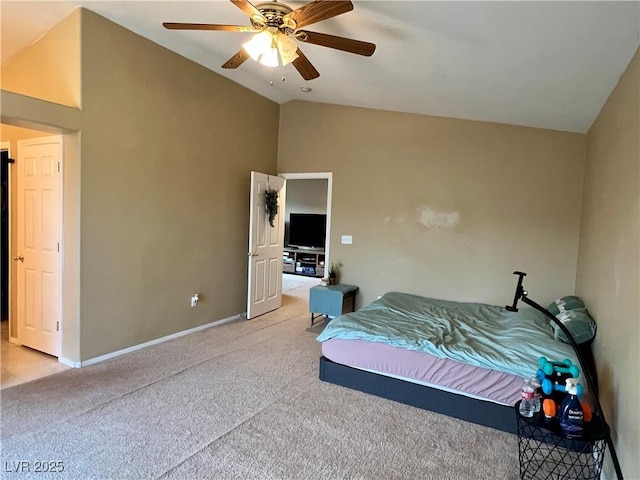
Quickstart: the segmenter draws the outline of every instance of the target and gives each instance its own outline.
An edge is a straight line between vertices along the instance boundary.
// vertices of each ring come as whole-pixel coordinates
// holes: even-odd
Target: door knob
[[[253,257],[260,255],[256,252],[248,252],[248,255],[252,257]]]
[[[24,262],[24,256],[22,255],[18,256],[15,256],[14,259],[15,261],[19,261]]]

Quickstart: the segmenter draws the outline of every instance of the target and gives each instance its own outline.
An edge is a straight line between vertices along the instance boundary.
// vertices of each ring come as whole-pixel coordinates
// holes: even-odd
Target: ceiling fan
[[[251,26],[166,22],[162,25],[169,30],[201,30],[247,32],[257,34],[250,40],[243,44],[243,48],[222,65],[222,68],[231,69],[237,68],[250,57],[264,65],[272,67],[291,63],[306,81],[319,77],[319,73],[298,47],[296,41],[322,46],[369,57],[374,53],[376,46],[372,43],[321,33],[304,30],[300,28],[346,13],[354,9],[351,0],[316,0],[295,10],[283,3],[276,1],[268,1],[254,5],[244,0],[230,0],[234,4],[250,17]]]

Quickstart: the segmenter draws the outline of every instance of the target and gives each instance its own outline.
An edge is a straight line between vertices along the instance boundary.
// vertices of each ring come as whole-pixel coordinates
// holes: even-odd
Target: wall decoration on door
[[[271,227],[274,227],[274,221],[279,209],[278,202],[278,190],[270,188],[267,188],[265,192],[265,202],[266,212],[268,216],[269,222]]]

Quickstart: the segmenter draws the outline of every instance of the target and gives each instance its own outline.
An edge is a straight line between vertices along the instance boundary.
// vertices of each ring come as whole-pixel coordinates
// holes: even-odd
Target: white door
[[[17,179],[17,246],[16,250],[17,272],[17,312],[18,340],[24,345],[55,356],[59,355],[60,348],[61,274],[61,203],[62,137],[56,136],[18,142]]]
[[[247,318],[250,319],[276,309],[282,305],[282,261],[284,237],[284,210],[286,191],[285,181],[282,177],[272,176],[257,172],[251,172],[249,244]],[[267,189],[274,189],[278,191],[278,200],[279,210],[271,227],[266,210],[265,194]]]

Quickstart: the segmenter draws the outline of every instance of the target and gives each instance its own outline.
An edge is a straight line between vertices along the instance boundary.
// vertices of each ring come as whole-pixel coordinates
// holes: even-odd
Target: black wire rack
[[[606,448],[606,433],[599,418],[594,418],[586,427],[584,435],[579,439],[567,438],[560,429],[556,419],[546,419],[542,413],[535,413],[533,417],[527,418],[519,414],[519,401],[515,407],[517,421],[517,427],[519,454],[520,476],[522,480],[565,480],[573,479],[596,480],[600,479]]]

